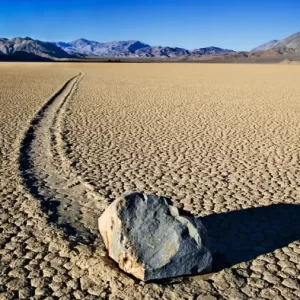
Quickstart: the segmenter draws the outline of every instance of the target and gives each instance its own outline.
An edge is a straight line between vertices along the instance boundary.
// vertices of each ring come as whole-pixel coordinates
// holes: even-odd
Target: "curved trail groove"
[[[65,148],[62,127],[62,121],[66,105],[76,90],[78,85],[84,74],[81,73],[66,82],[60,90],[51,97],[32,120],[22,142],[20,152],[20,169],[22,178],[26,187],[33,196],[41,201],[42,210],[48,214],[49,221],[56,224],[64,229],[65,233],[78,241],[91,243],[95,241],[97,234],[97,219],[103,210],[104,199],[99,196],[90,185],[83,180],[80,175],[76,174],[70,165],[64,154]]]

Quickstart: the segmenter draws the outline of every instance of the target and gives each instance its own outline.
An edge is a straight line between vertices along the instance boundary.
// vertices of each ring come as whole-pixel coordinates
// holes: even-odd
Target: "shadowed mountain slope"
[[[71,58],[71,56],[62,49],[48,42],[43,42],[38,40],[34,40],[28,37],[24,38],[17,37],[10,40],[4,38],[0,38],[0,50],[1,60],[9,60],[11,59],[4,56],[21,58],[23,57],[29,59],[31,56],[35,61],[39,57],[49,59],[56,59]]]
[[[298,32],[286,38],[281,40],[272,47],[273,50],[279,51],[283,53],[291,53],[300,52],[300,32]]]
[[[258,46],[258,47],[255,48],[251,50],[252,52],[265,51],[270,49],[279,41],[277,40],[272,40],[268,42]]]

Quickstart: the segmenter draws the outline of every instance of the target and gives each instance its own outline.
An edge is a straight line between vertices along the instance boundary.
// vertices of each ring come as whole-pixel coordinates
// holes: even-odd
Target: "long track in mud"
[[[64,229],[65,234],[72,239],[85,243],[92,243],[96,241],[97,237],[97,219],[103,210],[104,200],[94,191],[93,187],[83,180],[74,170],[64,154],[66,149],[63,137],[62,121],[66,106],[68,101],[75,92],[81,79],[85,76],[81,73],[66,82],[45,104],[31,121],[21,144],[19,162],[22,179],[28,191],[36,198],[40,200],[42,209],[48,216],[48,221]]]

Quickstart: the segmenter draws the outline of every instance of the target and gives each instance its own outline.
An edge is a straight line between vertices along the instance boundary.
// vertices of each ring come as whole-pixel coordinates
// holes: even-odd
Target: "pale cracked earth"
[[[0,299],[255,299],[300,299],[300,68],[296,66],[271,65],[141,64],[52,64],[2,63],[0,67],[0,281]],[[170,197],[175,205],[201,218],[208,231],[215,262],[213,273],[144,284],[120,271],[107,256],[97,228],[97,219],[111,201],[131,191],[142,191]]]

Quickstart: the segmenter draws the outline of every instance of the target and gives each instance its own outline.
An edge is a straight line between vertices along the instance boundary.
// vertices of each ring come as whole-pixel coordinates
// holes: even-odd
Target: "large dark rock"
[[[206,231],[200,220],[192,217],[180,216],[178,210],[174,206],[170,206],[166,198],[153,195],[147,195],[139,193],[132,193],[119,200],[115,200],[105,211],[99,219],[99,228],[110,257],[118,263],[120,268],[140,279],[146,281],[193,274],[211,270],[212,256],[207,247],[207,238]]]

